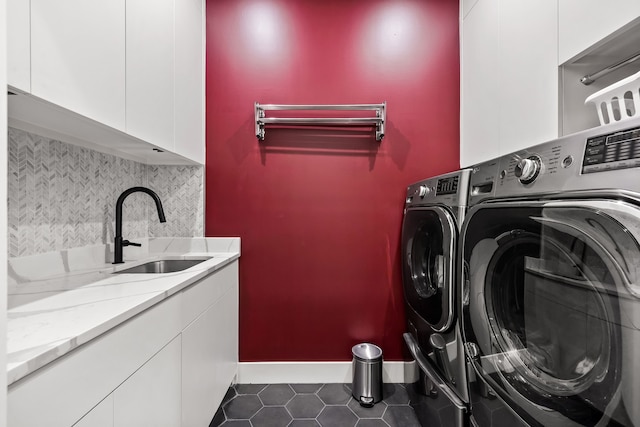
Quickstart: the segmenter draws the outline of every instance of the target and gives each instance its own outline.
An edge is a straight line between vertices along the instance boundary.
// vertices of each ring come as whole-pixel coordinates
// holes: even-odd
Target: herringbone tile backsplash
[[[167,166],[147,165],[43,137],[10,127],[8,142],[8,191],[9,257],[17,257],[90,245],[112,243],[114,234],[115,203],[120,193],[131,186],[146,186],[157,192],[162,200],[167,222],[163,224],[158,222],[155,206],[151,198],[145,194],[135,192],[126,199],[123,209],[123,234],[126,238],[147,237],[194,237],[203,235],[203,166]]]

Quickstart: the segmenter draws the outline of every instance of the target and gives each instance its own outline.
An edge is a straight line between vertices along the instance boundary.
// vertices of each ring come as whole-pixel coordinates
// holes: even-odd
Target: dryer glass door
[[[435,206],[407,209],[403,224],[402,236],[403,280],[406,299],[413,309],[436,331],[444,331],[451,326],[453,319],[453,285],[454,275],[455,241],[457,237],[457,229],[455,225],[455,220],[451,213],[442,207]]]
[[[533,203],[500,203],[481,205],[470,212],[463,233],[463,252],[465,267],[463,306],[463,325],[467,351],[476,372],[524,419],[534,425],[629,425],[640,426],[640,312],[639,270],[640,266],[640,208],[623,202],[584,201]]]

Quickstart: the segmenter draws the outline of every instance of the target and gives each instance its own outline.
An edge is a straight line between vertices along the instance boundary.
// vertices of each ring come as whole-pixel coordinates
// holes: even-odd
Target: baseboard
[[[237,384],[276,384],[280,383],[299,384],[330,383],[350,383],[352,379],[352,362],[241,362],[238,367]],[[417,381],[418,374],[415,362],[389,361],[383,361],[383,383],[411,383]]]

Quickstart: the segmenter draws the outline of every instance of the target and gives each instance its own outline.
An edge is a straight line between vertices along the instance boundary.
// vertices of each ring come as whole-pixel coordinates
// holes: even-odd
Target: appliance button
[[[591,147],[587,147],[586,151],[586,155],[589,156],[593,156],[597,155],[602,154],[605,152],[605,146],[603,145],[599,145],[601,146]]]
[[[590,156],[585,156],[585,164],[590,165],[603,163],[605,159],[603,154],[598,154],[600,155]]]
[[[564,158],[562,162],[562,167],[565,168],[569,167],[573,162],[573,156],[569,155]]]

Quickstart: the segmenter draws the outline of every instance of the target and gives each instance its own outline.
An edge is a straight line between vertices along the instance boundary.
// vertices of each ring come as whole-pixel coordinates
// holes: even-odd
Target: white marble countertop
[[[145,250],[133,255],[138,259],[115,266],[106,261],[109,257],[108,247],[100,246],[22,258],[17,258],[9,260],[9,280],[7,337],[8,385],[13,383],[72,350],[98,336],[174,294],[200,279],[239,258],[240,254],[240,238],[158,238],[148,240]],[[153,274],[110,274],[115,271],[158,259],[189,259],[198,257],[212,257],[207,260],[183,271],[173,273]]]

